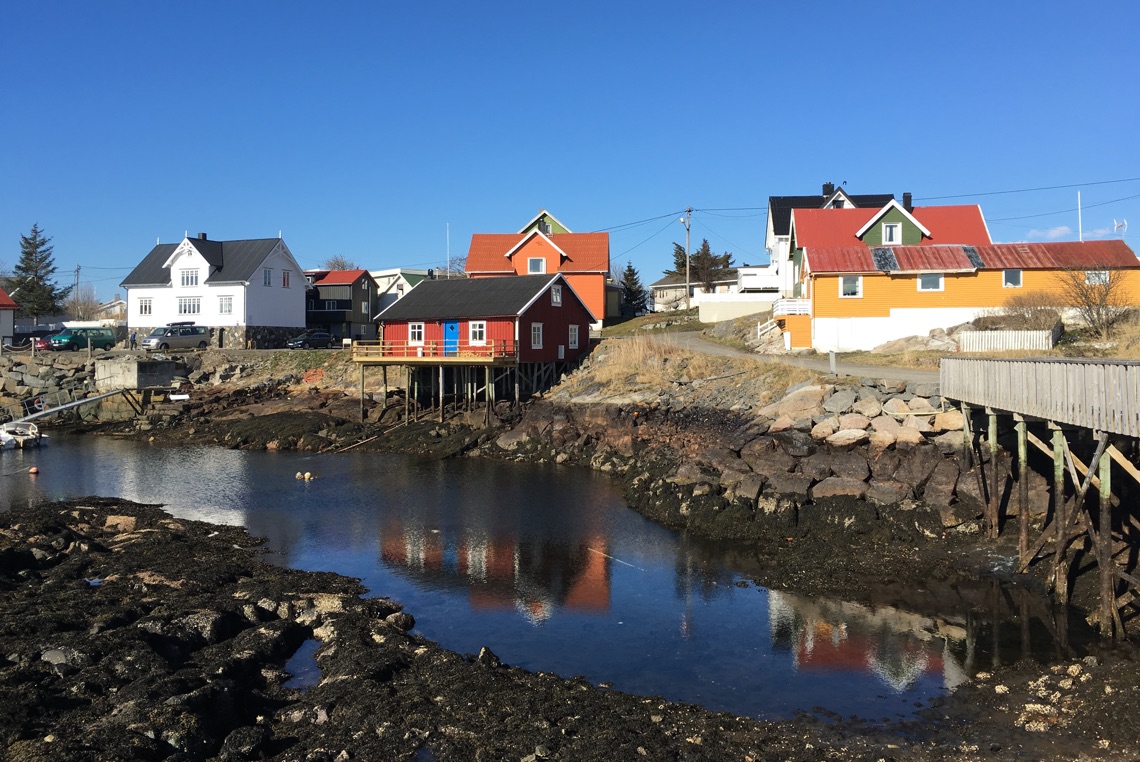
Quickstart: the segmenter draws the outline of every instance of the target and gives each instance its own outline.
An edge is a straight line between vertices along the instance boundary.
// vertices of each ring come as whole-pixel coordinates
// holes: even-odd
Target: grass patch
[[[606,343],[605,362],[600,363],[595,373],[596,380],[604,384],[621,383],[640,386],[661,385],[684,379],[716,376],[723,370],[723,359],[681,349],[666,338],[642,334]]]
[[[681,310],[650,314],[634,318],[625,319],[620,322],[605,326],[602,331],[603,338],[641,335],[700,330],[712,326],[699,321],[696,307],[689,310]]]
[[[904,352],[887,354],[862,351],[857,352],[837,353],[835,358],[839,361],[865,365],[891,367],[924,370],[935,370],[939,368],[941,358],[948,355],[943,351],[919,350],[909,350]]]

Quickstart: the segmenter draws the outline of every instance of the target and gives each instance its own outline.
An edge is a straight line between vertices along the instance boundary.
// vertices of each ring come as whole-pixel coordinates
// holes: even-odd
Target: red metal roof
[[[334,285],[353,284],[363,275],[367,274],[368,270],[358,269],[353,270],[334,270],[318,276],[314,281],[314,285]]]
[[[4,289],[0,288],[0,309],[17,310],[18,306],[10,296]]]
[[[856,237],[857,232],[883,210],[863,208],[845,208],[841,209],[797,209],[793,211],[796,242],[799,247],[842,247],[861,244],[862,240]],[[923,239],[922,245],[952,244],[975,245],[989,244],[991,240],[980,209],[976,204],[949,206],[915,207],[911,213],[919,223],[930,231],[931,237]]]
[[[946,271],[976,269],[1140,269],[1140,259],[1121,239],[1082,242],[1057,242],[994,244],[979,246],[945,245],[884,247],[872,249],[861,245],[857,246],[810,248],[805,251],[806,267],[812,273],[864,273],[880,271],[898,272],[911,271]],[[880,253],[878,265],[875,258],[876,252]],[[887,264],[893,255],[894,263]]]
[[[551,242],[566,254],[566,259],[560,268],[560,272],[609,272],[609,233],[565,233],[546,236]],[[515,272],[505,255],[531,234],[473,234],[467,257],[466,271],[470,273]]]

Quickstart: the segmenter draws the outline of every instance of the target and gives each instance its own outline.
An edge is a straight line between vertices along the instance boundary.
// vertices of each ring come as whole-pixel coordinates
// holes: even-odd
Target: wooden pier
[[[1002,528],[1003,479],[999,441],[1003,427],[1008,434],[1011,419],[1016,438],[1016,478],[1018,509],[1019,568],[1023,571],[1041,559],[1051,562],[1050,579],[1057,600],[1068,604],[1071,574],[1096,565],[1099,579],[1099,626],[1104,636],[1123,637],[1126,622],[1140,614],[1140,576],[1136,571],[1140,527],[1135,500],[1140,479],[1140,361],[1089,360],[944,358],[941,364],[941,394],[946,401],[961,405],[964,416],[963,456],[968,463],[976,457],[986,503],[986,524],[990,536],[996,539]],[[1051,504],[1044,527],[1030,538],[1028,484],[1030,444],[1052,459]],[[981,471],[986,460],[974,420],[984,415],[986,426],[985,448],[988,452],[988,475]],[[1114,469],[1129,478],[1115,482]],[[1098,499],[1088,496],[1095,487]]]

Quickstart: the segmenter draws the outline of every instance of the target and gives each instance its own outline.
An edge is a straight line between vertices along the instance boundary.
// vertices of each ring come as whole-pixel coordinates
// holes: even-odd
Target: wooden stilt
[[[387,372],[388,366],[384,365],[382,368],[382,404],[386,406],[386,402],[388,395],[388,376]]]
[[[360,364],[360,419],[361,423],[365,423],[365,368],[364,364]]]
[[[990,458],[991,478],[991,484],[990,499],[988,505],[988,532],[990,539],[996,539],[999,534],[999,517],[1001,494],[999,484],[999,473],[998,462],[999,458],[997,428],[998,416],[991,411],[988,415],[988,441]]]
[[[1028,454],[1027,425],[1024,419],[1019,416],[1016,422],[1018,457],[1018,503],[1019,519],[1018,536],[1019,562],[1023,565],[1027,563],[1029,522],[1028,473]]]
[[[444,400],[445,390],[444,367],[440,364],[439,371],[439,414],[438,419],[441,424],[444,420]]]
[[[1097,558],[1100,586],[1100,622],[1101,636],[1114,637],[1115,583],[1111,549],[1112,545],[1111,534],[1111,458],[1102,455],[1099,462],[1100,480],[1099,525],[1099,546],[1097,550]]]
[[[1061,604],[1066,606],[1068,594],[1067,570],[1063,568],[1063,558],[1064,548],[1067,544],[1068,524],[1064,498],[1065,486],[1064,450],[1065,445],[1063,432],[1057,427],[1053,433],[1054,477],[1053,492],[1054,527],[1056,531],[1053,571],[1053,579],[1054,589]]]

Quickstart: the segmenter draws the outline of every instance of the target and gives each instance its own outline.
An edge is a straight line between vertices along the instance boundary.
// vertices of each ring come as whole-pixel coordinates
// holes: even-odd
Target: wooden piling
[[[1027,424],[1023,417],[1017,415],[1015,427],[1017,434],[1018,464],[1018,493],[1019,527],[1018,541],[1019,555],[1019,561],[1021,565],[1027,564],[1029,523],[1029,497]]]
[[[1111,500],[1111,458],[1102,455],[1099,462],[1100,488],[1099,517],[1099,543],[1096,549],[1100,586],[1100,628],[1102,636],[1111,637],[1116,634],[1114,629],[1115,593],[1114,563],[1112,559],[1111,517],[1112,513]]]
[[[1065,445],[1063,433],[1059,427],[1054,429],[1053,438],[1054,471],[1053,494],[1053,520],[1056,533],[1055,538],[1053,573],[1054,589],[1058,599],[1063,605],[1067,605],[1068,595],[1067,570],[1063,568],[1063,554],[1067,539],[1067,530],[1068,524],[1065,505],[1065,470],[1064,451]]]
[[[1000,490],[999,492],[998,443],[997,428],[998,416],[992,411],[988,411],[988,441],[990,458],[991,480],[990,498],[988,504],[988,533],[990,539],[997,539],[999,532]]]

